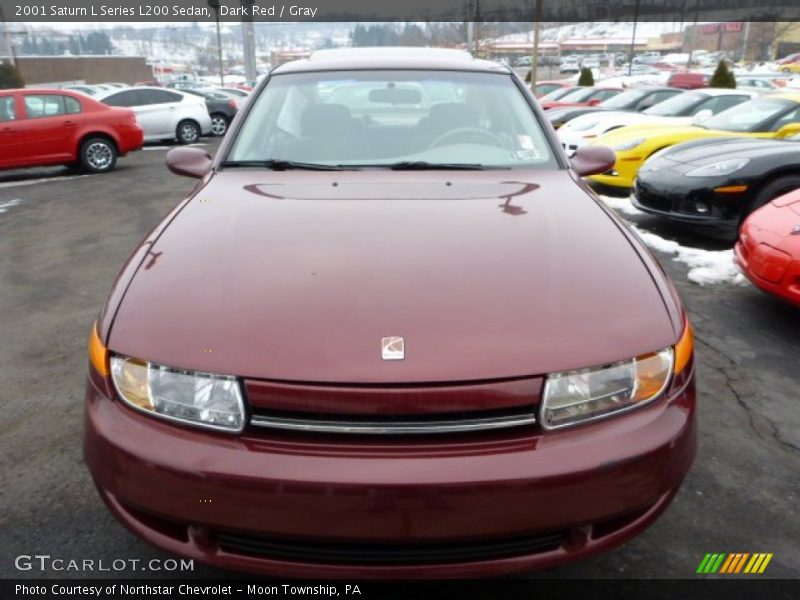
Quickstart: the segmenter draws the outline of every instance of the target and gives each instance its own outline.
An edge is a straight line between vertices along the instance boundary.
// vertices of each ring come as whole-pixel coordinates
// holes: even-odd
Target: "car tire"
[[[219,137],[224,136],[227,131],[229,124],[228,120],[226,116],[220,113],[216,113],[211,115],[211,133],[215,136]]]
[[[184,120],[179,123],[176,129],[176,138],[179,143],[185,145],[195,143],[200,139],[201,132],[200,127],[195,121],[189,120]]]
[[[748,206],[744,208],[740,217],[740,222],[743,222],[749,214],[760,208],[779,196],[796,189],[800,188],[800,175],[786,175],[778,178],[762,187],[754,197]]]
[[[88,138],[81,143],[79,158],[82,168],[86,171],[93,173],[101,173],[110,171],[115,167],[118,156],[118,152],[114,143],[107,138],[98,136]]]

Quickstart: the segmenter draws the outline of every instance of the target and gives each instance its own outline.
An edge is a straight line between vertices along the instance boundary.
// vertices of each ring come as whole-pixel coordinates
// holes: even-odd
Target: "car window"
[[[28,118],[42,118],[62,115],[65,114],[64,97],[60,95],[25,95],[24,100],[26,112]]]
[[[101,101],[105,104],[110,106],[125,107],[138,106],[142,104],[140,100],[140,90],[127,90],[125,91],[116,93],[106,97]]]
[[[547,94],[561,87],[556,84],[540,84],[536,86],[536,93],[542,95]]]
[[[141,90],[140,92],[143,97],[143,104],[162,104],[180,102],[182,98],[182,96],[173,92],[162,90]]]
[[[600,90],[596,93],[591,96],[591,100],[599,100],[604,101],[613,97],[619,94],[621,92],[618,90],[614,90],[607,89],[603,90]]]
[[[721,95],[710,98],[697,107],[692,112],[693,115],[702,110],[711,110],[714,115],[728,109],[741,103],[751,99],[749,96],[743,95]]]
[[[717,129],[729,131],[744,132],[767,131],[766,127],[771,127],[775,119],[798,107],[797,103],[787,99],[763,97],[739,104],[704,121],[701,125],[709,129]]]
[[[647,115],[664,116],[680,116],[690,114],[690,111],[695,110],[700,103],[709,98],[708,94],[695,92],[683,92],[642,112]]]
[[[64,97],[65,109],[66,114],[77,114],[81,112],[82,108],[80,103],[77,99],[67,96]]]
[[[641,101],[640,107],[650,107],[660,103],[682,92],[677,91],[668,90],[663,90],[652,93]]]
[[[4,122],[11,121],[16,119],[16,115],[15,96],[0,96],[0,122]]]
[[[378,168],[399,162],[466,163],[489,167],[554,167],[557,163],[548,141],[524,95],[508,74],[437,71],[365,71],[275,74],[258,97],[241,128],[226,161],[280,160],[337,165],[355,168]]]
[[[635,105],[639,101],[648,96],[648,91],[641,89],[631,89],[617,94],[601,103],[604,108],[617,109]]]
[[[800,123],[800,105],[796,109],[792,110],[785,114],[781,116],[775,121],[770,129],[772,131],[777,131],[786,125],[794,123]]]
[[[558,88],[548,93],[539,99],[541,102],[548,101],[553,101],[560,100],[567,95],[573,92],[576,88],[567,86]]]

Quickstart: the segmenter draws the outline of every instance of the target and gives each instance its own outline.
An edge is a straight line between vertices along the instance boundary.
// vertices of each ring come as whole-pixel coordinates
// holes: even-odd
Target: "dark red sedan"
[[[76,165],[90,172],[105,172],[113,169],[118,157],[141,148],[143,143],[143,133],[132,110],[107,106],[82,93],[59,89],[20,89],[16,90],[0,90],[0,169],[5,169],[52,165]]]
[[[642,531],[668,507],[695,455],[695,389],[691,330],[674,288],[640,240],[582,184],[581,176],[610,169],[614,153],[603,147],[582,148],[568,161],[530,91],[509,69],[454,50],[324,51],[274,69],[242,111],[213,160],[202,148],[174,148],[167,157],[171,171],[199,179],[197,187],[150,233],[123,269],[89,338],[90,366],[86,392],[85,459],[104,501],[120,521],[139,536],[164,550],[226,568],[291,577],[474,577],[549,567],[608,550]]]
[[[735,261],[751,282],[763,291],[774,295],[800,308],[800,189],[777,198],[753,213],[745,220],[741,228],[739,238],[735,246]]]

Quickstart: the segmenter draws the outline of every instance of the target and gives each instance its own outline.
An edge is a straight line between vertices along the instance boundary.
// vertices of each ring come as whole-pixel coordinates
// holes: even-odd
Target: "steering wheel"
[[[470,138],[470,141],[477,137],[487,140],[496,146],[503,148],[504,144],[503,140],[497,135],[485,129],[478,127],[461,127],[445,132],[433,140],[428,148],[433,148],[453,142],[452,138]]]

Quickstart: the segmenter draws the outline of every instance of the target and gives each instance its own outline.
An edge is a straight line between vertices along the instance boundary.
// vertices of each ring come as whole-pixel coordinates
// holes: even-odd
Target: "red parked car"
[[[565,94],[557,100],[549,100],[546,96],[542,98],[540,103],[542,108],[546,110],[553,108],[568,107],[595,106],[608,99],[624,91],[623,88],[611,87],[587,87],[579,86],[569,93]]]
[[[739,239],[735,246],[735,261],[751,282],[764,291],[800,307],[800,189],[778,198],[754,212],[745,220],[741,228]]]
[[[676,71],[671,74],[667,81],[667,86],[683,89],[691,90],[708,87],[711,76],[705,73],[686,71]]]
[[[59,89],[20,89],[16,90],[0,90],[0,169],[6,169],[50,165],[77,165],[90,172],[105,172],[113,169],[118,158],[143,146],[143,132],[137,123],[134,113],[130,109],[111,108],[82,93]]]
[[[674,288],[640,240],[579,179],[611,168],[615,157],[608,147],[581,147],[569,162],[530,91],[508,68],[458,51],[404,48],[328,51],[279,66],[261,83],[212,159],[203,148],[174,148],[166,158],[171,171],[203,180],[151,233],[124,267],[91,334],[85,422],[85,461],[109,510],[133,532],[164,550],[225,568],[292,577],[475,577],[547,567],[606,551],[644,530],[670,505],[695,454],[695,392],[691,330]]]

